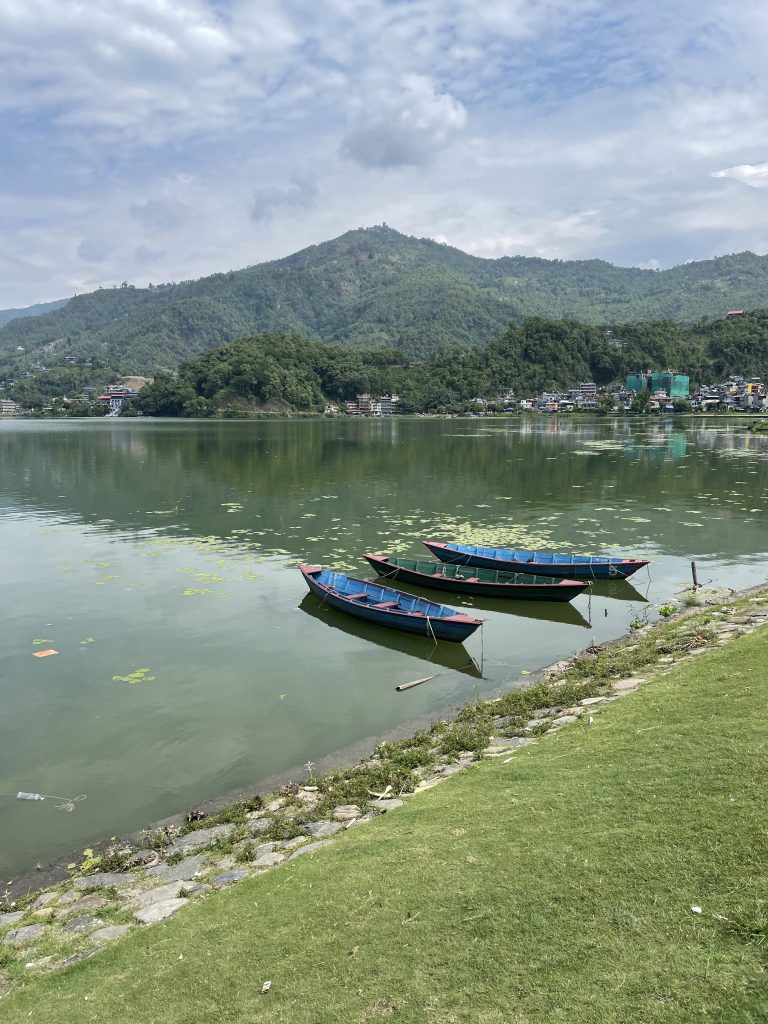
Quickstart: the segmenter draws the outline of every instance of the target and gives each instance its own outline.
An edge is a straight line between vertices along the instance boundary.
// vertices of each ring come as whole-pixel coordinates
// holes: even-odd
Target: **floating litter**
[[[58,654],[58,651],[54,649],[45,649],[45,650],[34,652],[32,656],[39,658],[43,658]]]
[[[261,994],[267,994],[270,990],[272,985],[272,981],[265,981],[261,988]]]
[[[75,803],[86,800],[86,795],[82,794],[73,798],[69,798],[53,795],[19,791],[16,795],[16,799],[30,801],[43,801],[47,798],[53,800],[61,801],[56,806],[57,809],[70,813],[75,810]]]

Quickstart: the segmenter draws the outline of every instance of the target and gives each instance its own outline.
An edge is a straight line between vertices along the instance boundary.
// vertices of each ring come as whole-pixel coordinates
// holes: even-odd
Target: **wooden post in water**
[[[414,687],[422,684],[436,677],[436,675],[429,675],[431,676],[424,677],[402,684],[396,686],[395,689],[398,692],[402,692]]]
[[[696,589],[699,585],[697,574],[696,562],[691,560],[691,568],[693,583],[693,587]]]

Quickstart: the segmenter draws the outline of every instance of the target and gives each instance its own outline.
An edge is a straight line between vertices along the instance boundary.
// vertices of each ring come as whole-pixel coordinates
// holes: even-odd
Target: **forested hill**
[[[61,299],[43,303],[39,303],[28,307],[7,309],[0,309],[0,326],[16,319],[26,317],[36,317],[51,312],[64,306],[69,300],[67,299]]]
[[[10,365],[19,346],[25,348],[24,359],[37,356],[48,363],[65,354],[90,358],[119,372],[150,374],[233,339],[265,331],[295,333],[311,339],[356,348],[395,348],[411,358],[427,358],[440,351],[486,343],[500,336],[510,322],[521,322],[524,316],[570,317],[589,323],[615,324],[664,319],[688,324],[707,316],[721,319],[729,308],[763,307],[768,290],[768,258],[745,253],[684,265],[663,272],[617,267],[599,260],[563,262],[521,257],[482,259],[433,241],[405,236],[385,226],[355,230],[277,261],[192,281],[139,289],[127,286],[76,296],[61,308],[45,315],[13,320],[0,330],[0,368]]]

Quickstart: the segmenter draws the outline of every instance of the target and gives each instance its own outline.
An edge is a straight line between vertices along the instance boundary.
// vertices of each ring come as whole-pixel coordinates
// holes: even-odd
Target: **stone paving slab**
[[[343,827],[341,823],[337,822],[323,821],[309,822],[303,826],[305,832],[311,836],[318,837],[329,836],[341,831]]]
[[[27,942],[33,941],[41,936],[45,933],[47,926],[40,924],[33,924],[12,930],[5,935],[3,940],[5,944],[21,946]]]
[[[75,878],[72,884],[76,889],[85,890],[102,887],[118,887],[135,884],[135,877],[129,873],[102,872],[87,876],[83,876]]]
[[[185,898],[171,898],[159,902],[153,903],[134,912],[134,917],[140,924],[150,924],[159,922],[173,915],[189,901]]]
[[[228,837],[234,829],[234,824],[228,823],[205,829],[194,830],[178,838],[166,851],[169,856],[178,853],[186,854],[196,852],[208,846],[217,839]]]
[[[205,859],[203,853],[195,856],[188,857],[176,864],[171,865],[166,863],[147,869],[147,875],[163,882],[184,881],[192,880],[196,875],[202,871]]]
[[[289,854],[288,861],[307,853],[312,853],[325,846],[331,845],[329,840],[322,840],[305,845]]]
[[[114,941],[123,937],[130,931],[131,927],[129,924],[123,924],[104,927],[90,934],[89,939],[96,942],[109,941]]]
[[[247,877],[248,872],[242,869],[232,869],[216,876],[211,879],[211,883],[217,887],[226,887]]]
[[[182,888],[182,881],[177,881],[152,888],[138,894],[129,901],[130,906],[138,908],[147,906],[151,904],[174,898],[178,896]]]

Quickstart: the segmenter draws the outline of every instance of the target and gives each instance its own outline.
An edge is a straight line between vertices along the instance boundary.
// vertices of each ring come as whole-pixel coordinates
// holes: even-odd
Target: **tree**
[[[184,408],[186,403],[195,402],[198,397],[190,384],[165,374],[159,374],[152,383],[145,385],[136,401],[137,408],[145,415],[154,416],[184,416]]]

